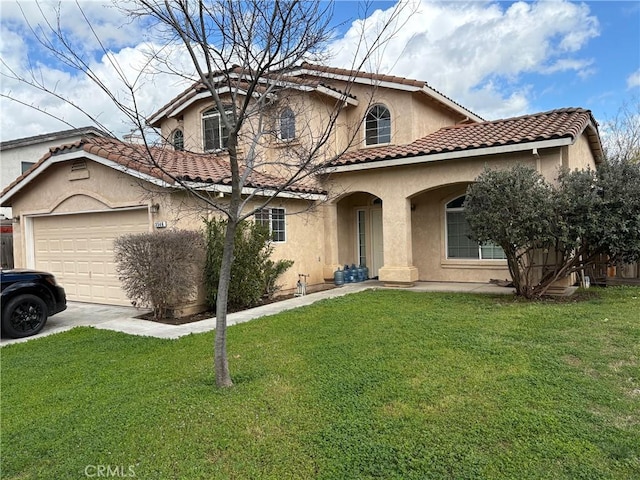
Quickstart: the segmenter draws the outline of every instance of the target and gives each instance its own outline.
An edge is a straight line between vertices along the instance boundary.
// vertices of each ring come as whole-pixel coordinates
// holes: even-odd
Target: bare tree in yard
[[[605,155],[609,162],[640,162],[640,97],[636,96],[622,104],[614,117],[604,121],[602,126]]]
[[[212,160],[218,157],[228,162],[231,195],[224,199],[206,193],[196,184],[166,168],[166,157],[171,152],[154,148],[148,137],[148,119],[137,109],[136,98],[139,79],[131,81],[119,73],[130,101],[124,101],[93,72],[59,24],[49,24],[46,33],[34,30],[41,44],[67,66],[83,71],[109,96],[132,122],[143,138],[149,168],[159,170],[176,184],[228,220],[218,289],[214,359],[216,383],[220,388],[232,386],[226,350],[227,297],[234,252],[234,237],[238,225],[271,202],[279,194],[312,181],[314,176],[322,172],[354,143],[363,119],[354,119],[339,145],[333,136],[343,109],[351,97],[351,81],[339,91],[333,91],[334,103],[312,118],[303,103],[296,101],[296,93],[324,87],[316,79],[290,75],[306,61],[324,63],[326,44],[333,34],[331,27],[332,4],[318,1],[228,0],[195,1],[181,0],[169,1],[139,0],[125,4],[124,11],[147,27],[149,32],[162,34],[164,48],[153,53],[146,67],[173,73],[176,79],[194,80],[194,92],[210,94],[227,137],[224,150],[210,153]],[[400,2],[383,23],[376,25],[377,39],[367,42],[364,24],[352,67],[354,72],[368,66],[409,15],[407,4]],[[277,157],[268,155],[262,146],[276,136],[277,105],[289,104],[299,120],[306,117],[298,141],[280,150]],[[193,76],[179,68],[164,51],[178,47],[188,55]],[[279,182],[266,188],[256,188],[255,177],[266,170]],[[39,89],[57,94],[34,75],[23,81]],[[253,186],[254,190],[247,193],[245,186]],[[114,64],[116,72],[122,72],[118,65]]]

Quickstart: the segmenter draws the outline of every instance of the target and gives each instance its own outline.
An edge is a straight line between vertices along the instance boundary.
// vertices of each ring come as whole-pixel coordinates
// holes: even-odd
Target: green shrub
[[[271,299],[277,291],[282,287],[275,283],[279,277],[295,263],[291,260],[280,260],[275,262],[271,260],[266,260],[264,264],[264,296]]]
[[[233,308],[244,308],[258,305],[264,297],[271,297],[279,288],[276,283],[278,277],[294,264],[292,260],[271,261],[270,257],[273,251],[273,246],[268,228],[251,221],[246,221],[239,224],[235,236],[234,258],[231,273],[228,298],[228,307]],[[207,294],[207,300],[211,308],[215,308],[216,304],[220,269],[227,221],[222,219],[205,220],[206,236],[205,286]]]
[[[156,319],[165,318],[171,308],[186,302],[193,296],[202,279],[204,248],[202,232],[182,230],[170,230],[168,231],[125,235],[116,239],[114,243],[116,270],[124,291],[134,306],[147,306],[152,308]]]

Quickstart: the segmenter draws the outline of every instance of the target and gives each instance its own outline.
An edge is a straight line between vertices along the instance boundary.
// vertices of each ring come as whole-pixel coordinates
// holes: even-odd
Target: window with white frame
[[[281,140],[291,140],[295,138],[296,134],[296,121],[294,112],[291,108],[287,107],[281,113],[279,119],[280,127],[279,132]]]
[[[184,135],[182,131],[178,129],[173,133],[171,142],[173,146],[176,151],[183,151],[184,149]]]
[[[211,151],[220,150],[226,148],[228,139],[228,131],[221,119],[220,112],[214,109],[203,112],[202,119],[203,128],[204,148],[205,151]],[[231,112],[225,112],[228,114]]]
[[[446,222],[447,258],[452,259],[505,259],[506,257],[501,247],[492,243],[481,245],[469,238],[471,234],[471,229],[464,215],[464,205],[465,196],[461,196],[447,203],[445,208]]]
[[[366,211],[364,210],[357,210],[357,225],[358,247],[358,265],[367,265],[366,250]]]
[[[367,113],[365,121],[365,135],[366,145],[374,145],[387,143],[391,143],[391,117],[390,112],[386,106],[380,104],[378,105],[374,105]]]
[[[264,208],[255,213],[255,222],[268,228],[269,228],[273,242],[286,242],[285,208]]]

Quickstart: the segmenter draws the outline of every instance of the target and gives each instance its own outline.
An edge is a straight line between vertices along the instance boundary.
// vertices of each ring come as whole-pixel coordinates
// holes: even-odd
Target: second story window
[[[176,130],[173,134],[171,140],[171,142],[173,146],[176,151],[183,151],[184,149],[184,135],[182,131],[183,130]]]
[[[295,138],[296,134],[295,115],[291,108],[286,107],[281,113],[279,118],[280,128],[280,140],[291,140]]]
[[[203,113],[202,118],[204,144],[203,146],[205,151],[211,151],[220,150],[226,148],[228,139],[228,132],[221,119],[220,114],[217,110],[213,109]]]
[[[366,145],[373,145],[389,143],[391,142],[391,116],[387,107],[383,105],[374,105],[369,111],[366,116],[365,123],[365,135]]]

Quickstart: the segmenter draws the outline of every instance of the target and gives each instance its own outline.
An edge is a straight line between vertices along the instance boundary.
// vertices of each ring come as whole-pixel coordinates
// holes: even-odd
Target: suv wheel
[[[46,303],[40,298],[31,294],[23,294],[12,299],[4,306],[2,318],[2,330],[9,336],[15,338],[20,338],[36,334],[43,328],[47,320],[48,313]]]

